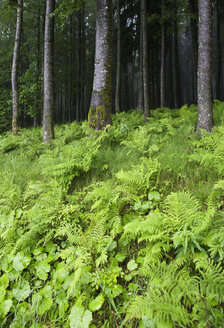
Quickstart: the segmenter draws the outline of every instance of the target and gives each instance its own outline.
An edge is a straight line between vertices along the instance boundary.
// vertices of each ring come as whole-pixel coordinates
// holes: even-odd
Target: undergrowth
[[[224,326],[223,306],[224,302],[224,217],[223,213],[224,199],[224,148],[223,103],[216,101],[214,105],[214,114],[216,125],[211,134],[204,133],[200,139],[195,132],[197,113],[195,106],[183,106],[179,111],[166,108],[154,110],[146,123],[142,113],[135,111],[114,115],[113,126],[104,131],[88,130],[87,123],[56,126],[56,139],[47,145],[41,142],[41,129],[21,130],[19,136],[15,138],[8,133],[0,136],[0,304],[0,326],[14,328],[60,328],[96,328],[125,327],[130,328],[209,327],[220,328]]]

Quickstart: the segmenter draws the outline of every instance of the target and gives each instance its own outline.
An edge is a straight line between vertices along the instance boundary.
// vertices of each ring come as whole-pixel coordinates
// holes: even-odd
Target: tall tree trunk
[[[44,94],[43,117],[43,142],[48,142],[54,138],[54,125],[53,121],[54,101],[54,18],[50,15],[54,12],[55,0],[46,0],[46,13],[45,22],[44,45]]]
[[[198,57],[198,114],[197,131],[199,134],[201,129],[202,129],[210,132],[213,126],[212,99],[212,72],[211,57],[212,57],[211,46],[211,0],[199,0],[198,4],[199,6],[199,35],[198,42],[199,40]]]
[[[148,36],[147,21],[147,17],[146,0],[141,0],[140,5],[141,3],[141,15],[143,34],[143,78],[144,104],[144,110],[145,118],[149,117],[150,116],[150,112],[149,93],[149,72],[148,53]]]
[[[116,86],[115,105],[115,109],[116,113],[119,113],[120,111],[120,91],[121,73],[121,26],[120,7],[120,0],[117,0],[117,62],[116,81]]]
[[[38,86],[36,95],[35,104],[34,121],[34,128],[36,128],[39,123],[40,118],[40,114],[41,110],[40,107],[41,91],[40,84],[39,86],[41,71],[41,45],[40,47],[41,41],[41,28],[40,23],[41,13],[40,6],[39,4],[37,15],[37,53],[36,57],[37,63],[37,69],[36,82]]]
[[[221,50],[221,40],[220,17],[220,5],[219,7],[220,0],[216,0],[216,15],[217,20],[216,24],[217,24],[216,28],[217,40],[217,66],[216,85],[216,99],[220,99],[221,83],[221,73],[222,69]]]
[[[162,14],[161,34],[161,67],[160,94],[160,105],[161,107],[165,107],[166,105],[166,60],[165,37],[166,32],[165,29],[165,5],[164,0],[162,0],[161,10]]]
[[[179,60],[178,41],[178,36],[177,17],[177,2],[178,1],[174,0],[173,9],[173,19],[172,26],[173,30],[172,47],[172,55],[173,61],[172,65],[173,69],[173,76],[174,96],[174,104],[175,108],[179,108],[181,103],[181,92],[180,85],[179,66]]]
[[[18,135],[19,121],[19,101],[18,80],[18,72],[20,56],[21,35],[22,31],[23,9],[23,0],[18,0],[17,14],[16,31],[14,47],[13,59],[12,66],[11,80],[12,86],[12,133],[14,136]]]
[[[193,57],[194,75],[194,88],[196,91],[197,87],[197,78],[198,58],[198,25],[197,21],[198,13],[197,7],[195,3],[195,0],[188,0],[189,7],[190,21],[190,26],[192,43],[193,53]],[[196,102],[197,101],[196,96],[197,98],[196,92],[195,94],[195,99],[192,101]]]
[[[143,93],[144,95],[143,88],[143,22],[141,18],[140,19],[140,35],[139,52],[139,72],[138,89],[138,100],[137,109],[141,111],[142,109],[143,111]]]
[[[107,124],[112,124],[111,116],[112,106],[112,27],[112,0],[97,0],[96,34],[95,64],[94,67],[94,77],[92,94],[90,108],[88,116],[89,126],[94,129],[101,130],[105,128]]]

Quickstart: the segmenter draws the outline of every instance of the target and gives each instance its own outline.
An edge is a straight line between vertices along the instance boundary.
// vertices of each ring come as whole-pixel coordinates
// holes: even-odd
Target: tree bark
[[[174,104],[175,108],[179,108],[181,103],[181,92],[180,85],[179,66],[179,60],[178,41],[178,36],[177,17],[177,2],[178,1],[174,0],[173,9],[173,19],[172,26],[173,30],[172,47],[172,55],[173,61],[172,65],[173,69],[173,76],[174,96]]]
[[[216,25],[217,45],[217,66],[216,85],[216,99],[220,99],[221,89],[221,75],[222,67],[221,48],[221,37],[220,18],[220,8],[219,3],[220,5],[220,0],[216,0],[216,15],[217,23],[216,21],[217,27]]]
[[[193,53],[193,60],[194,72],[194,77],[193,82],[194,80],[194,85],[193,87],[195,91],[197,88],[197,77],[198,57],[198,24],[197,20],[198,14],[197,8],[195,4],[195,0],[188,0],[189,7],[190,21],[190,27],[192,43]],[[194,97],[193,101],[196,102],[197,102],[196,96],[197,98],[197,96],[194,92],[193,97]]]
[[[166,58],[165,39],[165,32],[166,34],[165,27],[165,23],[164,19],[165,13],[165,5],[164,0],[162,0],[162,4],[161,9],[162,15],[161,34],[161,71],[160,90],[160,105],[161,107],[165,107],[166,105]]]
[[[140,20],[140,35],[139,52],[139,72],[138,89],[138,100],[137,109],[141,111],[142,110],[143,110],[143,73],[143,23],[141,17]]]
[[[18,135],[19,121],[19,101],[18,80],[18,72],[20,56],[21,35],[22,31],[23,9],[23,0],[18,0],[17,15],[16,30],[14,48],[13,56],[12,69],[11,77],[12,89],[12,133],[14,136]]]
[[[97,0],[96,34],[95,64],[94,67],[94,77],[92,94],[90,107],[88,117],[89,126],[94,129],[101,130],[105,128],[107,124],[112,124],[111,116],[112,106],[112,0]]]
[[[201,129],[205,130],[210,132],[213,126],[212,100],[212,70],[211,57],[212,57],[211,46],[211,0],[199,0],[198,4],[199,6],[199,35],[198,42],[199,40],[198,57],[198,113],[197,132],[200,133]]]
[[[54,102],[54,19],[51,15],[54,11],[55,4],[54,0],[46,0],[46,13],[45,22],[44,45],[44,94],[43,117],[43,142],[48,142],[54,138],[54,124],[53,120]]]
[[[121,26],[120,7],[120,0],[117,0],[117,62],[116,81],[116,85],[115,104],[115,109],[116,113],[120,113],[120,91],[121,73]]]
[[[145,118],[146,118],[150,116],[150,112],[149,93],[149,72],[148,53],[148,39],[147,20],[146,0],[141,0],[141,18],[142,22],[143,38],[143,84],[144,98],[143,96],[144,102],[144,112]]]

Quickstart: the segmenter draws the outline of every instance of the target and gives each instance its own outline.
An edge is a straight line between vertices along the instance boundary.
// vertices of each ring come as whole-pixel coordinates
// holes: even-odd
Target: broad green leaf
[[[124,254],[120,253],[118,253],[115,257],[115,259],[119,262],[123,262],[126,256]]]
[[[89,307],[88,305],[89,310],[93,312],[99,310],[103,304],[104,302],[104,298],[103,294],[99,294],[95,299],[92,299],[89,303]]]
[[[37,275],[40,279],[45,281],[46,280],[48,276],[48,271],[49,273],[51,268],[49,264],[44,261],[42,262],[37,262],[36,267],[37,271]]]
[[[17,308],[17,312],[19,312],[21,314],[25,314],[25,313],[30,311],[30,306],[27,302],[23,302],[19,304],[18,304]]]
[[[137,269],[138,266],[134,259],[132,259],[132,260],[128,262],[127,267],[127,268],[129,271],[133,271],[133,270]]]
[[[14,288],[12,289],[13,293],[13,296],[19,301],[23,301],[29,296],[31,291],[30,288],[29,282],[24,279],[21,279],[19,282],[14,284]]]
[[[120,295],[123,291],[123,287],[121,285],[117,284],[118,285],[115,285],[111,287],[105,287],[105,289],[104,290],[106,295],[110,298],[114,298]]]
[[[74,305],[71,310],[70,317],[69,315],[70,323],[70,328],[88,328],[90,323],[92,320],[92,312],[88,310],[85,311],[84,307],[80,306]]]
[[[52,296],[52,287],[49,285],[45,286],[42,290],[41,288],[40,294],[46,298],[51,298]]]
[[[148,196],[148,200],[152,200],[159,201],[160,200],[160,196],[159,192],[155,191],[153,191],[149,193]]]
[[[31,257],[26,255],[25,256],[23,252],[20,252],[14,257],[13,262],[13,267],[17,272],[19,271],[23,271],[29,264],[31,260]]]
[[[34,248],[33,255],[36,256],[42,253],[44,249],[42,248],[44,247],[39,247],[35,249]]]
[[[50,241],[46,244],[45,248],[46,252],[55,252],[57,249],[58,247],[59,246],[51,241]]]
[[[1,271],[6,272],[8,269],[9,264],[10,260],[9,260],[8,256],[4,256],[1,258],[0,265],[0,270],[3,270]]]
[[[7,288],[9,284],[9,279],[7,275],[5,274],[3,274],[0,279],[0,287],[3,287],[4,289],[8,289]]]
[[[2,285],[0,288],[0,305],[2,303],[5,297],[6,291],[4,287]]]
[[[5,318],[11,307],[13,302],[12,301],[11,299],[7,300],[6,300],[1,303],[0,304],[0,318],[3,318],[1,319]]]

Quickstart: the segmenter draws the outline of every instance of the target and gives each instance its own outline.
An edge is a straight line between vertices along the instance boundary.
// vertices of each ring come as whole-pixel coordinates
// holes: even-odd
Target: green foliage
[[[0,326],[9,328],[52,327],[56,328],[113,327],[152,327],[156,328],[169,327],[223,327],[224,281],[223,277],[224,251],[224,227],[223,204],[224,194],[223,171],[223,126],[216,127],[211,135],[206,133],[199,139],[194,133],[196,108],[184,106],[179,110],[160,109],[152,112],[152,117],[145,123],[143,115],[136,111],[114,115],[114,126],[107,131],[89,131],[87,123],[56,126],[57,139],[48,144],[42,144],[40,129],[22,130],[16,139],[9,134],[0,135]],[[221,105],[214,104],[218,111]]]

